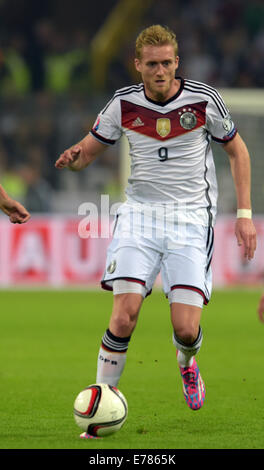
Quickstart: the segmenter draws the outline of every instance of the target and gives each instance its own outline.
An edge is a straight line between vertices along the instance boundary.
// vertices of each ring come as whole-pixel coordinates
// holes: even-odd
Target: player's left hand
[[[244,255],[247,260],[251,260],[254,256],[256,248],[256,230],[254,225],[252,219],[244,218],[238,218],[236,221],[235,229],[235,233],[237,240],[239,246],[244,246]]]

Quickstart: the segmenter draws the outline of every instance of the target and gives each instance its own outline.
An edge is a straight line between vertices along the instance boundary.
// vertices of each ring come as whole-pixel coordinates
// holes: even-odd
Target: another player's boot
[[[199,368],[196,362],[195,358],[193,358],[192,366],[188,367],[179,367],[182,378],[183,384],[183,392],[185,400],[188,406],[193,410],[197,410],[201,408],[204,402],[205,396],[205,386],[200,373]]]

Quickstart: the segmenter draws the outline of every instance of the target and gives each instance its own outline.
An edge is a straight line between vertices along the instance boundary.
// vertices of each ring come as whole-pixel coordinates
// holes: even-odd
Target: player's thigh
[[[210,249],[211,245],[208,241],[208,227],[189,225],[186,230],[186,236],[181,244],[177,244],[177,240],[169,245],[166,251],[166,255],[162,261],[161,272],[164,290],[169,299],[170,303],[176,303],[192,305],[198,307],[208,303],[211,293],[211,277],[210,262],[212,249]]]
[[[150,293],[160,268],[162,253],[162,241],[159,239],[154,239],[150,237],[145,237],[140,228],[131,232],[126,229],[129,224],[128,216],[123,215],[118,218],[117,231],[109,246],[107,251],[106,268],[101,283],[103,288],[113,290],[113,283],[117,280],[129,280],[142,285],[146,288],[147,292]]]

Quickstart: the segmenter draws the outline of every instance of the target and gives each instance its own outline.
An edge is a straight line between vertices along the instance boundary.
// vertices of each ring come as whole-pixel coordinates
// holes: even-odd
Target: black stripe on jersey
[[[208,271],[210,266],[213,254],[214,240],[214,231],[213,227],[209,227],[208,230],[207,247],[207,264],[206,271]]]
[[[212,94],[219,103],[219,104],[225,113],[225,115],[228,114],[228,110],[221,96],[218,91],[214,88],[206,84],[192,80],[186,80],[185,83],[189,86],[191,86],[198,89],[199,88],[203,89],[207,91]]]
[[[212,227],[208,227],[207,241],[206,245],[207,253],[210,251],[211,241],[212,243],[213,232],[212,234],[213,229]]]
[[[185,89],[194,93],[201,93],[211,97],[214,101],[220,113],[223,118],[228,114],[228,110],[225,105],[221,97],[218,92],[214,89],[203,84],[199,84],[199,82],[194,82],[186,79],[184,89]]]
[[[207,179],[207,174],[208,168],[206,162],[207,157],[210,147],[210,143],[207,134],[207,140],[208,142],[207,147],[205,151],[205,162],[204,179],[206,183],[207,187],[206,186],[205,194],[208,204],[207,210],[208,214],[209,222],[209,226],[212,226],[212,213],[211,211],[212,207],[212,203],[209,195],[210,185],[208,180]]]
[[[133,86],[126,88],[128,89],[123,89],[116,91],[115,95],[113,96],[125,95],[123,94],[128,94],[134,91],[136,92],[140,92],[144,90],[144,84],[142,83],[138,85],[133,85]]]
[[[135,85],[125,88],[121,89],[116,92],[112,98],[106,105],[103,109],[101,113],[102,114],[106,113],[105,112],[116,97],[127,95],[135,92],[139,92],[138,93],[144,90],[144,85],[142,84],[138,84],[140,85]]]
[[[121,94],[131,91],[132,89],[136,89],[136,90],[140,88],[144,88],[144,84],[142,83],[140,83],[136,85],[135,84],[133,85],[129,85],[131,86],[124,87],[115,91],[114,96],[120,93],[123,93]]]
[[[207,268],[206,267],[206,271],[207,273],[209,269],[211,264],[213,254],[213,250],[208,261]]]
[[[185,86],[184,89],[191,92],[201,94],[201,93],[206,95],[212,98],[220,114],[224,119],[228,113],[228,111],[224,112],[221,107],[219,103],[217,102],[215,98],[212,94],[205,90],[197,89],[193,89],[195,88]]]
[[[213,255],[213,247],[210,254],[209,254],[207,263],[206,272],[208,272],[209,268],[210,267]]]
[[[198,81],[190,79],[185,79],[185,83],[190,84],[188,85],[199,86],[208,89],[208,91],[212,91],[211,92],[216,94],[218,98],[224,107],[226,107],[224,101],[221,96],[217,89],[203,82]]]

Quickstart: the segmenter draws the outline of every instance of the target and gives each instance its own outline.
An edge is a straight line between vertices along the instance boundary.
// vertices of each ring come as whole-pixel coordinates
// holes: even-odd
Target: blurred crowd
[[[176,32],[179,42],[179,51],[182,67],[181,74],[191,79],[203,81],[216,87],[263,87],[264,83],[264,4],[263,0],[186,0],[178,2],[173,2],[169,0],[163,0],[161,9],[155,4],[154,11],[157,7],[153,20],[166,23]]]
[[[89,132],[96,118],[96,105],[100,99],[93,102],[92,98],[86,99],[80,96],[69,96],[60,98],[47,92],[41,92],[25,97],[27,98],[1,100],[0,125],[0,165],[1,183],[10,195],[25,204],[30,212],[50,212],[54,210],[52,197],[56,192],[64,191],[69,194],[80,191],[108,193],[111,186],[114,195],[115,185],[121,185],[118,181],[119,168],[118,151],[116,147],[110,147],[88,170],[78,173],[72,173],[67,170],[61,171],[55,169],[54,164],[60,153],[73,144],[79,141]]]
[[[89,93],[91,88],[90,57],[90,44],[93,37],[117,1],[100,1],[100,13],[82,0],[65,1],[63,15],[59,16],[58,12],[61,0],[43,2],[4,0],[1,7],[0,58],[0,94],[20,94],[43,89],[58,93],[72,91]],[[163,0],[163,2],[154,1],[143,17],[140,29],[148,25],[157,23],[166,24],[176,32],[179,43],[182,75],[222,87],[264,87],[264,0],[208,0]],[[130,82],[134,82],[135,78],[133,67],[134,45],[133,37],[124,40],[117,57],[113,60],[106,86],[109,92]],[[51,4],[58,5],[57,9],[52,9]]]
[[[65,179],[54,170],[54,162],[60,152],[83,137],[88,131],[93,123],[97,113],[115,89],[131,84],[139,79],[133,68],[134,40],[139,31],[135,31],[135,37],[127,38],[116,57],[112,60],[105,84],[104,96],[98,97],[94,96],[91,78],[90,45],[92,38],[116,3],[110,0],[100,1],[100,9],[84,0],[47,0],[41,3],[30,0],[3,0],[0,5],[0,160],[1,181],[15,198],[22,194],[30,211],[45,212],[52,210],[48,195],[65,187]],[[140,30],[151,24],[166,24],[176,32],[179,45],[180,64],[179,75],[202,81],[217,87],[231,87],[262,88],[264,83],[264,0],[184,0],[154,2],[141,20]],[[92,176],[79,177],[78,183],[81,187],[89,184],[92,189],[104,191],[108,183],[114,188],[117,183],[118,161],[116,150],[110,149],[99,162],[94,164]]]

